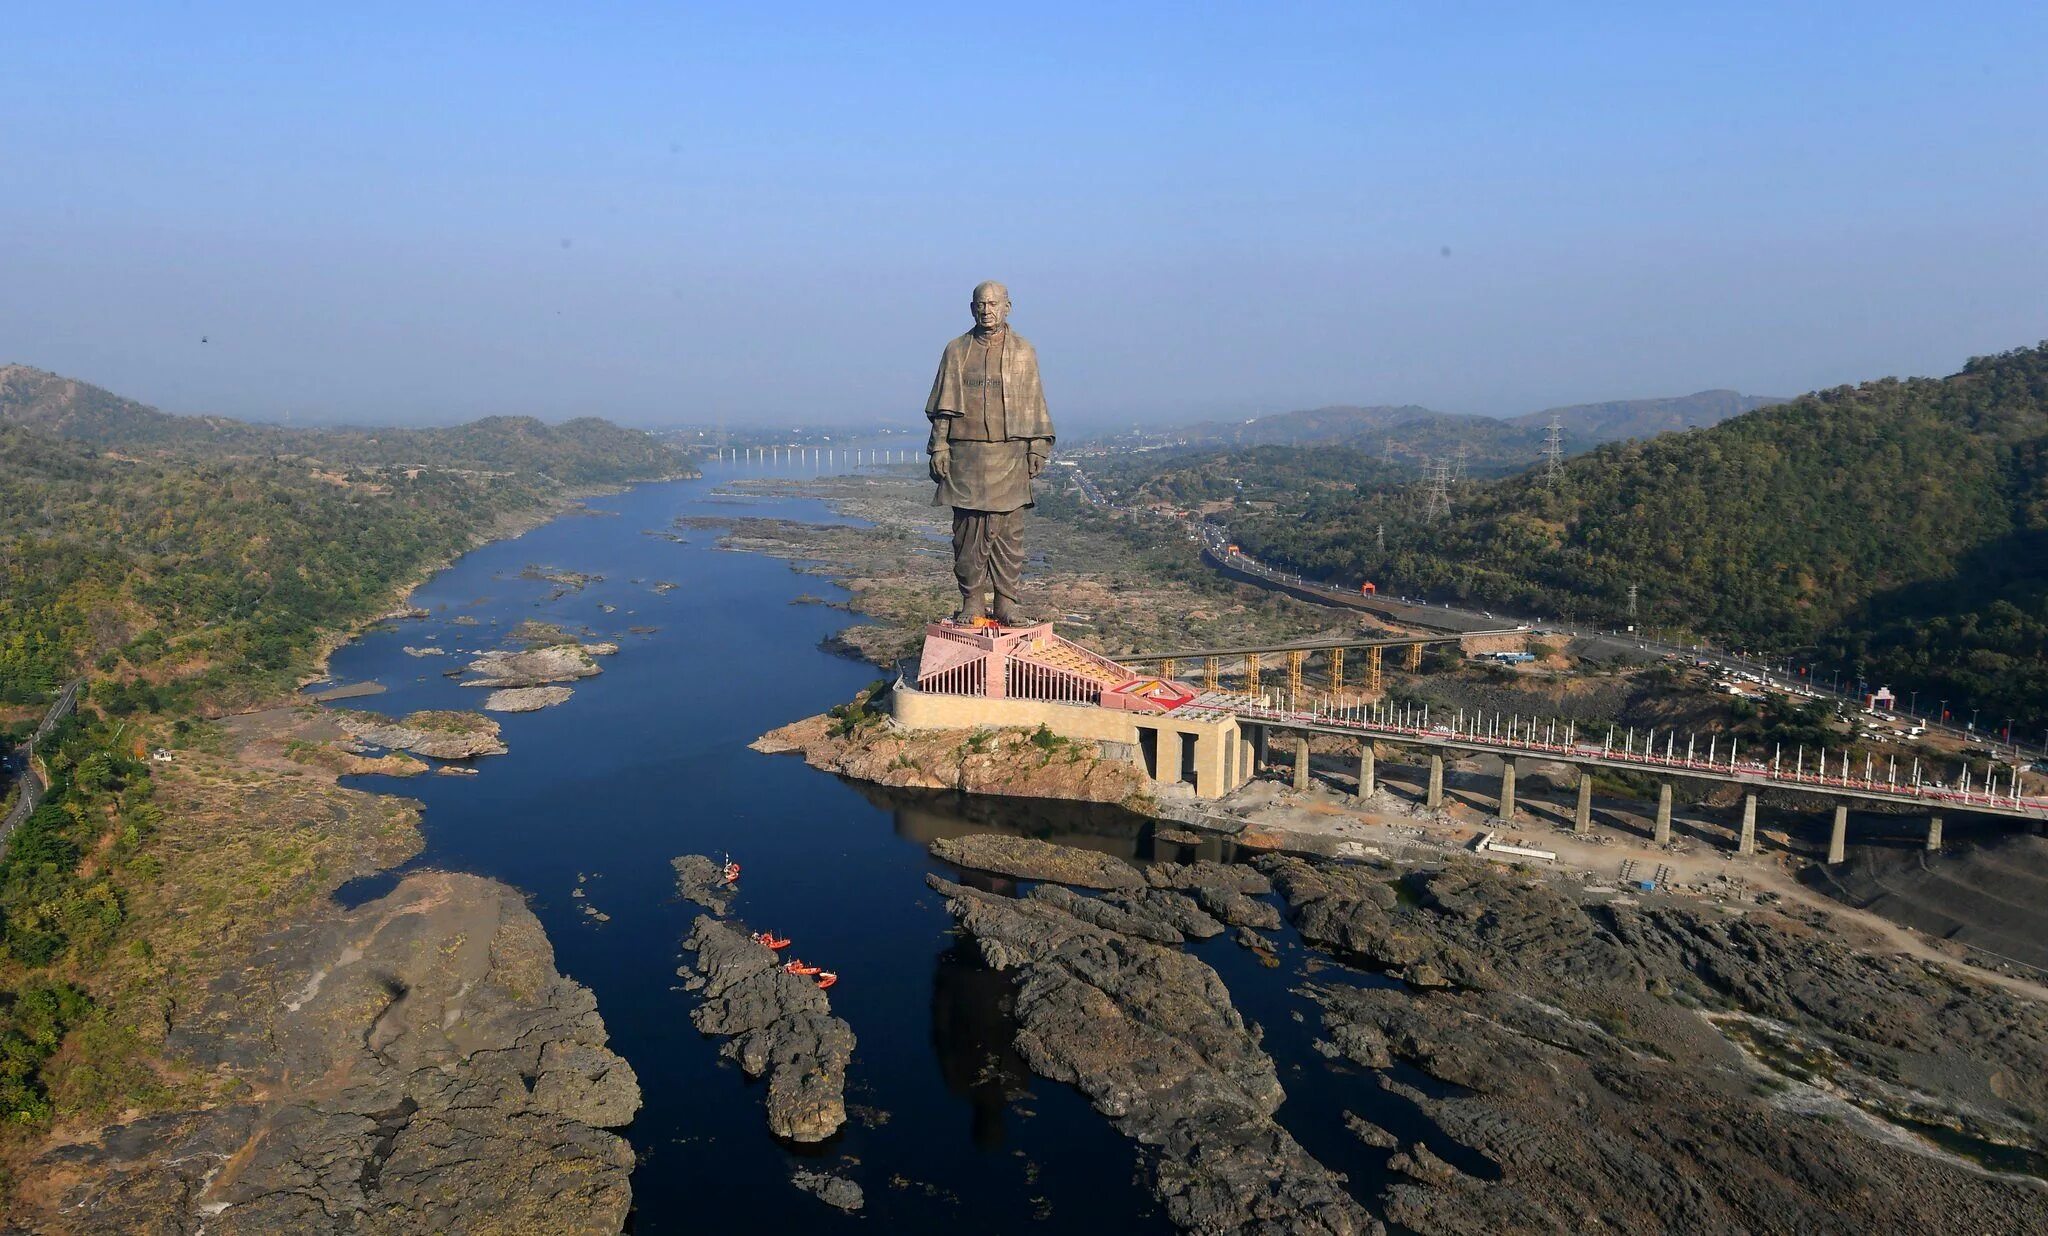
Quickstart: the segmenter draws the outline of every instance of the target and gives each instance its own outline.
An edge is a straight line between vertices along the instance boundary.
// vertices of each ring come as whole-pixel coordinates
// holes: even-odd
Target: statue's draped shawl
[[[1003,407],[1010,439],[1044,439],[1049,443],[1055,436],[1042,391],[1035,348],[1012,329],[1002,350]],[[963,387],[969,348],[976,345],[971,331],[950,341],[945,347],[925,413],[930,418],[960,416],[966,407]]]

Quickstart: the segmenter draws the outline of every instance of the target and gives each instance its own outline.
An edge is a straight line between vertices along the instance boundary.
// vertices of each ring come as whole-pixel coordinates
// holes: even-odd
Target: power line
[[[1554,413],[1547,426],[1547,434],[1542,453],[1544,464],[1546,482],[1555,486],[1561,479],[1561,464],[1563,452],[1561,433],[1562,427],[1558,417]]]

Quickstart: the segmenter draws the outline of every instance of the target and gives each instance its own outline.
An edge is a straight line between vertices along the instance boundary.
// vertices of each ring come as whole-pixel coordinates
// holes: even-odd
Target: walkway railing
[[[1211,694],[1194,701],[1188,708],[1233,712],[1239,719],[1290,728],[1359,733],[1363,737],[1421,741],[1542,756],[1568,762],[1598,762],[1719,779],[1818,790],[1839,790],[1915,804],[1952,806],[2048,819],[2048,798],[1997,791],[1995,781],[1982,790],[1938,787],[1923,780],[1900,784],[1892,777],[1839,775],[1784,768],[1782,760],[1743,759],[1733,741],[1725,759],[1616,748],[1610,740],[1598,744],[1576,741],[1575,725],[1513,718],[1503,727],[1497,718],[1488,726],[1437,723],[1396,712],[1390,716],[1352,710],[1284,709],[1246,699]]]

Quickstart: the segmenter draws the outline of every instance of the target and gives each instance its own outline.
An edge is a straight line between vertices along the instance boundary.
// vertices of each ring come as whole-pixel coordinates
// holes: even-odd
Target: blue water
[[[422,708],[477,708],[483,695],[442,675],[531,618],[621,645],[563,706],[499,718],[511,754],[479,760],[477,777],[357,778],[356,784],[422,801],[426,850],[409,865],[485,873],[525,890],[555,947],[559,969],[594,989],[614,1046],[637,1070],[646,1103],[627,1134],[636,1152],[634,1232],[810,1230],[867,1222],[869,1231],[1172,1231],[1150,1197],[1138,1151],[1071,1089],[1031,1076],[1010,1048],[1009,983],[962,948],[924,874],[956,875],[926,853],[933,837],[1003,828],[1138,857],[1193,857],[1177,845],[1153,842],[1149,823],[1113,810],[867,790],[745,746],[764,731],[849,698],[878,672],[819,648],[848,615],[791,598],[844,593],[775,559],[713,549],[713,533],[685,529],[683,545],[660,537],[678,516],[740,514],[832,522],[823,504],[797,500],[734,501],[711,492],[732,471],[714,466],[705,480],[650,485],[588,504],[600,517],[569,517],[469,554],[414,594],[430,616],[369,632],[333,656],[336,681],[383,683],[386,694],[348,703],[396,715]],[[679,854],[729,852],[745,865],[737,916],[795,939],[791,952],[839,971],[831,1002],[858,1034],[847,1099],[857,1115],[832,1142],[806,1148],[780,1143],[766,1131],[761,1095],[687,1020],[694,997],[678,989],[679,944],[697,909],[676,899],[668,860]],[[1279,933],[1288,965],[1267,971],[1224,937],[1198,947],[1225,976],[1246,1016],[1263,1024],[1292,1097],[1281,1118],[1303,1143],[1362,1192],[1384,1178],[1382,1152],[1366,1150],[1341,1127],[1347,1104],[1414,1138],[1425,1132],[1400,1101],[1308,1050],[1318,1022],[1313,1005],[1293,991],[1304,952],[1290,931]],[[866,1189],[866,1210],[846,1217],[788,1184],[791,1168],[805,1164],[853,1177]],[[528,564],[604,576],[577,592],[519,575]],[[396,879],[385,874],[343,891],[352,902],[380,894]],[[403,645],[446,647],[451,656],[412,658]]]

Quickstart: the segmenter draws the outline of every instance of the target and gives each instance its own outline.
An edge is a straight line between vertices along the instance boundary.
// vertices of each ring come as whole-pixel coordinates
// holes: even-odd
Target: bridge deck
[[[1745,760],[1731,762],[1613,750],[1605,745],[1458,732],[1446,725],[1418,726],[1375,722],[1311,712],[1306,713],[1261,706],[1229,693],[1206,692],[1176,711],[1184,715],[1234,715],[1242,724],[1489,753],[1732,783],[1748,787],[1785,789],[1938,811],[1945,808],[2031,820],[2048,820],[2048,798],[1941,789],[1927,784],[1895,784],[1887,780],[1827,776],[1772,768],[1768,762]]]
[[[1206,648],[1174,651],[1119,654],[1115,659],[1120,662],[1148,662],[1168,659],[1195,660],[1210,656],[1225,657],[1298,651],[1309,652],[1345,649],[1451,643],[1474,637],[1532,634],[1527,628],[1498,628],[1450,634],[1317,640],[1232,647]]]

